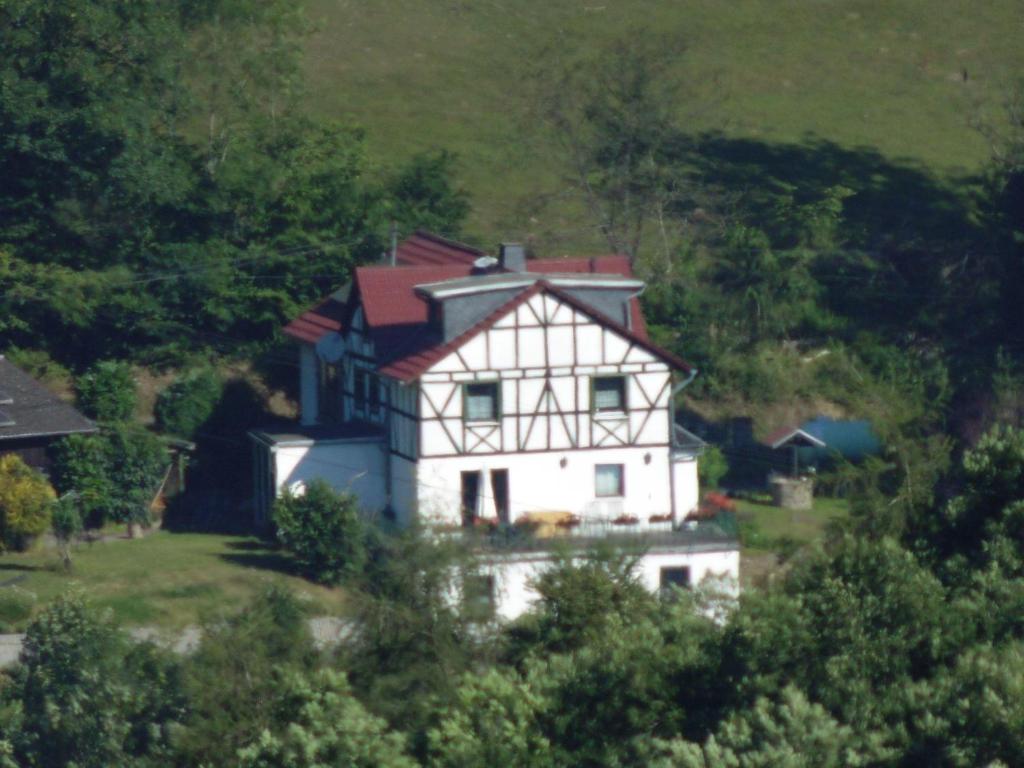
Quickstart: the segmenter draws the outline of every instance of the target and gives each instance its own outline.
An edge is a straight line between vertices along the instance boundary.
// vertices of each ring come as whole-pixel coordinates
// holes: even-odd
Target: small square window
[[[622,464],[595,465],[595,492],[597,497],[619,497],[624,496],[624,469]]]
[[[609,377],[597,377],[593,379],[593,402],[594,410],[599,412],[614,411],[626,411],[626,391],[625,376],[611,376]]]
[[[466,421],[493,421],[497,419],[499,411],[498,400],[498,383],[492,382],[488,383],[476,383],[464,385],[464,416]]]
[[[661,593],[668,593],[673,588],[689,589],[691,585],[690,578],[690,571],[689,567],[681,566],[673,567],[662,567],[660,571],[660,581],[659,585]]]

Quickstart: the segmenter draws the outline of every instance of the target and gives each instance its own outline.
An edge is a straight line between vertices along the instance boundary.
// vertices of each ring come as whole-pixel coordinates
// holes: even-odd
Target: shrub
[[[149,504],[159,487],[169,462],[166,448],[158,437],[138,426],[118,425],[99,435],[70,436],[59,443],[54,453],[54,472],[60,493],[74,491],[79,494],[82,514],[89,526],[101,526],[105,520],[146,524],[149,520]]]
[[[0,457],[0,543],[5,548],[20,550],[25,548],[32,538],[44,532],[50,524],[51,509],[56,497],[55,492],[42,474],[29,467],[15,453]]]
[[[28,625],[18,666],[0,691],[0,704],[14,704],[20,715],[19,727],[11,730],[11,764],[27,766],[73,766],[84,767],[169,765],[171,761],[169,735],[184,711],[178,684],[177,661],[156,651],[153,646],[132,643],[107,617],[88,607],[78,595],[70,594],[55,600]]]
[[[111,517],[118,522],[149,524],[149,505],[158,489],[170,462],[166,447],[157,436],[138,426],[122,425],[109,431],[109,478],[114,491],[111,501],[110,510]]]
[[[96,364],[77,381],[79,407],[89,416],[103,422],[126,421],[132,416],[136,403],[136,385],[131,368],[127,363],[112,361],[104,361]]]
[[[698,474],[701,487],[706,489],[717,488],[719,483],[729,470],[728,462],[722,450],[717,446],[709,445],[698,461]]]
[[[110,476],[110,444],[105,435],[71,435],[58,442],[53,450],[52,472],[57,490],[62,494],[73,492],[77,493],[83,520],[89,526],[101,526],[114,492]]]
[[[192,439],[201,425],[211,417],[221,397],[224,387],[223,382],[216,372],[208,368],[201,368],[187,373],[180,377],[159,395],[155,408],[155,415],[158,426],[163,431],[186,438]]]
[[[30,618],[35,604],[35,600],[32,593],[15,588],[7,588],[0,591],[0,632],[15,632],[21,624]]]
[[[356,497],[350,493],[336,493],[324,480],[313,480],[301,496],[287,491],[274,505],[274,519],[278,529],[278,537],[284,547],[292,553],[302,572],[311,579],[327,584],[336,584],[361,572],[366,562],[367,555],[364,531],[358,510]]]

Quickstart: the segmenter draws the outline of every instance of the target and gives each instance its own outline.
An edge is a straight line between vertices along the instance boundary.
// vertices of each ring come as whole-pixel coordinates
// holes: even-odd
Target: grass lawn
[[[545,235],[549,251],[594,247],[597,240],[580,210],[571,204],[550,158],[539,146],[535,119],[530,118],[529,72],[574,49],[592,53],[617,36],[655,31],[684,41],[687,48],[677,64],[702,106],[696,114],[680,104],[692,131],[717,130],[727,136],[775,145],[823,139],[849,151],[869,147],[891,161],[906,160],[944,177],[975,173],[990,155],[987,142],[967,124],[980,107],[993,111],[1013,74],[1024,65],[1019,0],[964,3],[951,0],[850,0],[841,4],[801,0],[740,0],[731,4],[709,0],[633,0],[616,3],[590,3],[573,0],[478,0],[307,0],[307,13],[318,29],[307,45],[308,103],[321,115],[366,127],[371,156],[383,167],[396,166],[415,152],[443,146],[460,154],[462,178],[475,202],[468,234],[490,245],[499,238]],[[559,193],[542,211],[530,206],[545,192]]]
[[[741,579],[746,584],[754,583],[765,576],[780,570],[780,555],[788,555],[800,547],[821,538],[829,521],[848,515],[848,504],[844,499],[814,498],[814,509],[801,511],[782,509],[769,504],[737,499],[737,516],[741,531],[742,548],[741,553]]]
[[[79,545],[73,555],[74,570],[70,575],[63,572],[55,549],[0,556],[0,628],[7,632],[24,629],[29,611],[33,613],[71,587],[78,586],[97,607],[112,609],[116,619],[126,625],[150,625],[172,630],[196,623],[212,612],[236,609],[268,584],[284,585],[309,600],[314,614],[336,614],[344,601],[343,590],[323,588],[290,574],[288,560],[253,537],[159,531],[139,540],[116,540]]]

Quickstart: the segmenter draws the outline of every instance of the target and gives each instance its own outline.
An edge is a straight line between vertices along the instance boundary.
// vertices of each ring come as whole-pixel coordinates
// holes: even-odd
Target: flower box
[[[639,518],[632,515],[622,515],[612,520],[612,524],[621,526],[630,525],[635,525],[639,523]]]

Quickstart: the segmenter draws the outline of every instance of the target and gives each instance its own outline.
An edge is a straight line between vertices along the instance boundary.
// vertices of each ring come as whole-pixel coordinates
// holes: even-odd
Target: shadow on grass
[[[258,552],[262,553],[273,552],[277,552],[278,548],[275,544],[258,540],[243,540],[241,541],[232,541],[226,542],[226,547],[229,549],[247,552]]]
[[[44,569],[40,566],[36,565],[31,565],[20,563],[0,563],[0,574],[7,572],[34,572]]]
[[[220,558],[227,562],[244,567],[271,571],[291,576],[302,577],[293,560],[284,553],[264,549],[260,551],[256,550],[247,552],[220,554]]]

